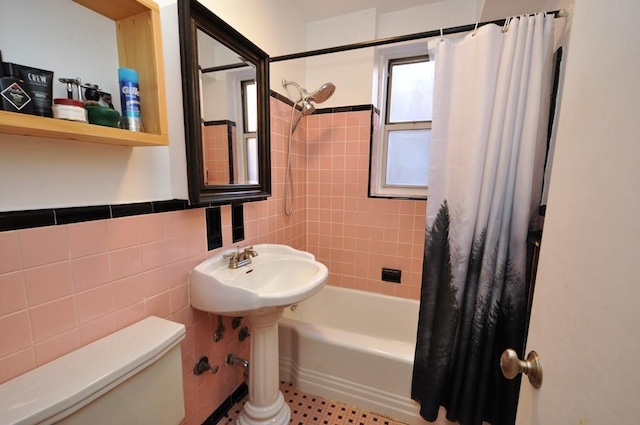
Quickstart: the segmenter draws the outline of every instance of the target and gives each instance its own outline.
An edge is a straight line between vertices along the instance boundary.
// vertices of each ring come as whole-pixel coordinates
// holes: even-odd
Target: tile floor
[[[281,383],[280,388],[284,395],[286,402],[290,405],[292,415],[290,423],[296,425],[316,424],[325,425],[405,425],[405,424],[380,415],[374,414],[346,404],[332,401],[317,396],[304,393],[287,383]],[[227,416],[219,421],[217,425],[234,424],[247,397],[232,407]]]

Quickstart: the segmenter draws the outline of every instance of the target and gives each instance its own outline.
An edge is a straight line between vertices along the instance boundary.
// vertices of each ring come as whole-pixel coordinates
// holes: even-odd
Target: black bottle
[[[25,83],[14,76],[4,76],[4,68],[0,51],[0,109],[6,111],[16,112],[28,114],[33,114],[33,103],[32,95],[28,87]]]

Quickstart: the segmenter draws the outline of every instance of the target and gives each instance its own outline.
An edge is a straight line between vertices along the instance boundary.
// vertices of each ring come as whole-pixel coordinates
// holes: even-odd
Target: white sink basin
[[[252,247],[259,254],[252,258],[252,263],[236,269],[228,269],[229,259],[223,258],[223,253],[202,262],[191,271],[189,277],[191,304],[196,309],[227,316],[246,316],[262,314],[297,303],[311,296],[320,290],[324,284],[328,275],[328,269],[321,263],[317,262],[312,254],[283,245],[269,244],[263,244]]]

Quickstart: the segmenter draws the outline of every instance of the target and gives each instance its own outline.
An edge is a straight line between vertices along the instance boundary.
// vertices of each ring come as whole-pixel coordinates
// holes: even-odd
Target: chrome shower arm
[[[290,85],[292,85],[298,89],[300,97],[296,102],[297,103],[305,98],[308,94],[308,92],[294,81],[288,81],[284,79],[282,81],[282,85],[285,89],[286,88]]]

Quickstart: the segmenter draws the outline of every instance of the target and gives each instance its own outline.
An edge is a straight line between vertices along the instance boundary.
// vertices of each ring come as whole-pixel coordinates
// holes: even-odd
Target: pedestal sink
[[[326,266],[316,261],[312,254],[283,245],[261,244],[252,248],[258,254],[251,259],[251,263],[235,269],[229,268],[228,251],[204,261],[191,271],[189,277],[191,304],[194,308],[215,314],[235,317],[246,316],[252,325],[249,376],[249,399],[236,422],[241,425],[289,425],[291,413],[279,388],[278,331],[278,321],[286,307],[306,299],[319,291],[325,283],[328,273]]]

